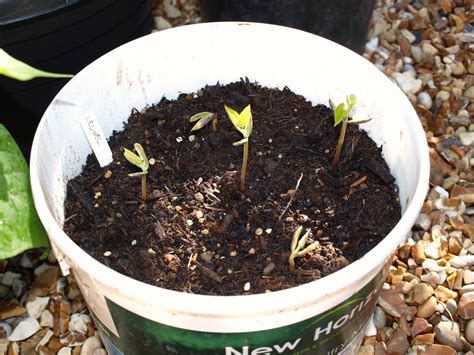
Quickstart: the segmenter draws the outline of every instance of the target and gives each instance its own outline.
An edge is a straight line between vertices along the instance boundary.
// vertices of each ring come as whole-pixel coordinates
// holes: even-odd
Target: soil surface
[[[157,286],[189,293],[220,295],[252,294],[280,290],[306,283],[334,272],[361,257],[377,244],[397,224],[401,211],[394,181],[381,155],[381,151],[369,137],[355,126],[349,126],[338,169],[335,173],[330,168],[340,128],[334,128],[332,111],[323,105],[313,106],[305,98],[290,91],[266,88],[243,80],[226,86],[212,85],[192,94],[181,94],[177,100],[162,99],[160,103],[141,112],[133,111],[123,131],[114,133],[109,142],[114,154],[114,162],[101,169],[93,155],[89,156],[82,174],[68,182],[64,231],[83,249],[104,264],[130,277]],[[231,144],[243,138],[231,124],[224,109],[224,104],[240,112],[247,104],[251,105],[254,124],[249,146],[250,151],[246,190],[242,193],[238,186],[243,147]],[[140,199],[140,180],[127,175],[139,170],[123,157],[123,147],[133,150],[133,143],[141,143],[151,163],[148,175],[148,197],[145,203]],[[293,234],[299,225],[313,232],[307,244],[318,241],[319,245],[314,251],[295,259],[296,269],[291,273],[288,262]],[[193,133],[189,117],[201,111],[216,112],[218,118],[217,129],[214,133],[211,124]]]

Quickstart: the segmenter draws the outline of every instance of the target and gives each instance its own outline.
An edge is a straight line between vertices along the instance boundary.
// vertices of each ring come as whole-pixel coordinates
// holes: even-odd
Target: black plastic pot
[[[299,29],[325,37],[341,44],[357,52],[362,53],[366,40],[369,24],[376,0],[200,0],[202,20],[206,22],[223,21],[241,21],[258,22],[282,25]]]
[[[43,70],[75,74],[91,62],[116,47],[138,37],[150,33],[152,27],[151,0],[0,0],[0,46],[13,56],[27,63]],[[57,93],[66,83],[67,79],[37,79],[26,82],[20,82],[0,76],[0,121],[5,124],[21,147],[24,153],[28,155],[35,129],[45,109]]]

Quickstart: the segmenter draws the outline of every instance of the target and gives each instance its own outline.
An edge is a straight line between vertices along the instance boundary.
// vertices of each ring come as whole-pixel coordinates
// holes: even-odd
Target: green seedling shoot
[[[233,143],[234,146],[243,145],[243,158],[241,174],[240,183],[240,189],[243,193],[245,187],[245,183],[247,171],[248,158],[249,150],[249,138],[252,132],[253,124],[251,108],[248,104],[240,114],[234,110],[226,106],[224,106],[227,113],[232,123],[238,131],[245,137],[241,140]]]
[[[18,60],[9,55],[7,52],[0,48],[0,74],[17,80],[23,81],[27,81],[38,77],[61,78],[69,78],[73,75],[65,74],[52,73],[40,70],[30,66],[25,63]]]
[[[217,116],[215,113],[207,112],[200,112],[190,117],[189,121],[192,122],[197,122],[190,131],[195,131],[200,129],[207,125],[210,122],[212,122],[212,128],[214,133],[217,129]]]
[[[314,242],[305,248],[304,248],[306,244],[308,239],[312,234],[310,229],[307,229],[305,234],[300,238],[301,233],[304,228],[300,225],[294,233],[291,245],[291,252],[288,260],[289,264],[290,271],[295,271],[295,265],[294,260],[296,257],[300,257],[305,255],[314,250],[319,244],[318,240]]]
[[[334,128],[342,122],[341,130],[340,133],[332,165],[332,170],[335,171],[337,170],[337,165],[339,161],[345,137],[347,126],[349,124],[361,124],[370,121],[370,119],[353,120],[349,120],[349,115],[357,103],[357,99],[356,95],[352,94],[346,97],[347,108],[343,102],[336,106],[330,98],[329,102],[331,107],[334,113]]]
[[[124,156],[128,161],[142,170],[143,171],[129,174],[130,177],[141,177],[141,197],[145,202],[147,197],[147,186],[146,177],[148,173],[149,163],[148,159],[141,144],[135,142],[134,147],[138,154],[138,155],[126,148],[124,148]]]

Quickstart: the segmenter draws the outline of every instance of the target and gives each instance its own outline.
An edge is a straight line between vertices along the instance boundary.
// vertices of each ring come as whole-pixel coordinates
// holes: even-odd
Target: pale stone
[[[164,10],[166,14],[167,17],[171,19],[175,19],[181,17],[182,15],[181,11],[170,3],[165,1],[163,4]]]
[[[87,339],[82,346],[80,355],[92,355],[94,351],[102,346],[100,339],[96,336],[92,336]]]
[[[28,302],[26,305],[27,310],[30,316],[36,319],[38,319],[46,308],[49,302],[50,297],[37,297],[32,301]]]
[[[421,283],[416,285],[415,285],[411,293],[413,302],[419,305],[425,303],[428,299],[428,298],[432,296],[434,292],[433,288],[429,285],[425,283]]]
[[[425,274],[420,277],[422,281],[426,282],[433,285],[442,284],[442,279],[439,272],[430,272],[426,274]]]
[[[36,319],[32,317],[28,317],[20,322],[15,328],[12,333],[8,338],[9,341],[20,341],[28,338],[37,332],[41,329],[40,325]]]
[[[459,324],[455,322],[447,321],[442,321],[436,325],[434,329],[436,338],[437,342],[438,341],[442,344],[450,346],[456,350],[460,352],[463,348],[463,344],[461,340],[461,334]]]
[[[426,259],[424,262],[423,260],[422,267],[425,269],[435,272],[439,272],[444,271],[449,269],[449,267],[447,266],[442,266],[438,264],[435,260],[431,259]]]
[[[460,62],[454,62],[451,66],[453,76],[454,75],[459,76],[463,75],[466,71],[466,69],[462,63]]]
[[[77,314],[72,314],[69,321],[69,331],[76,332],[86,335],[88,328],[88,324],[92,323],[92,319],[89,315],[85,314],[75,313]]]
[[[406,29],[401,29],[400,32],[407,40],[411,43],[415,42],[416,38],[416,37],[413,33]]]
[[[372,53],[376,50],[379,44],[379,39],[378,37],[374,37],[368,42],[367,42],[365,47],[367,52]]]
[[[21,277],[21,274],[15,273],[8,271],[2,276],[1,283],[7,286],[12,286],[14,280]]]
[[[171,28],[172,28],[172,26],[165,18],[161,16],[156,16],[158,17],[154,17],[154,20],[155,26],[159,31],[164,30]]]
[[[424,230],[427,231],[430,229],[431,225],[431,218],[428,214],[422,213],[420,213],[417,218],[416,223],[415,221],[415,226]]]
[[[474,344],[474,319],[472,319],[468,321],[465,327],[465,334],[466,340],[470,342],[472,344]]]
[[[461,132],[459,135],[459,139],[460,139],[462,144],[466,146],[470,145],[474,143],[474,132]]]
[[[422,61],[423,57],[422,49],[418,46],[411,46],[411,54],[414,60],[418,63]]]
[[[449,312],[450,312],[451,316],[456,314],[457,312],[457,302],[453,299],[449,299],[446,303],[446,307]]]
[[[437,287],[435,291],[435,295],[438,300],[442,302],[445,302],[450,299],[454,299],[457,298],[457,293],[441,285]]]
[[[464,92],[464,96],[465,96],[470,99],[473,99],[474,97],[474,85],[472,86],[471,86]]]
[[[459,299],[457,312],[459,316],[460,316],[464,319],[470,319],[474,318],[474,292],[466,292],[468,293],[463,293],[460,299]]]
[[[467,269],[463,271],[463,276],[464,284],[466,284],[466,285],[474,283],[474,272],[470,270]]]
[[[378,306],[376,306],[374,310],[374,314],[373,318],[375,326],[377,330],[380,330],[384,328],[386,324],[386,316],[384,311]]]
[[[442,90],[440,90],[436,95],[436,99],[442,101],[448,101],[450,97],[450,93],[446,91]]]
[[[430,96],[427,92],[422,92],[418,95],[417,99],[419,104],[429,110],[432,106],[432,100]]]
[[[459,292],[461,295],[467,293],[474,292],[474,284],[470,284],[462,286],[459,290]]]
[[[409,94],[410,93],[414,94],[416,93],[421,89],[422,85],[422,81],[418,79],[416,79],[414,73],[411,71],[407,71],[403,73],[395,72],[391,75],[396,81],[399,86],[405,94]]]
[[[432,316],[436,309],[437,302],[436,297],[432,296],[423,304],[418,307],[416,315],[419,317],[424,318],[428,318]]]
[[[441,239],[437,239],[433,238],[434,239],[436,239],[428,245],[425,249],[424,251],[426,256],[429,258],[437,260],[446,255],[446,242],[442,241]]]
[[[72,348],[67,346],[62,348],[58,351],[57,355],[71,355],[72,353]]]
[[[463,256],[457,256],[449,260],[450,264],[454,267],[459,268],[469,267],[468,266],[474,265],[474,255],[467,255]]]
[[[43,327],[53,328],[54,324],[54,320],[53,316],[49,310],[44,310],[41,315],[40,321],[40,325]]]

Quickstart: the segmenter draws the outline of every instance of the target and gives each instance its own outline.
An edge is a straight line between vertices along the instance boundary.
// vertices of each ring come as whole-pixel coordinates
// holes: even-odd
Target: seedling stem
[[[331,99],[330,104],[332,109],[334,113],[334,126],[336,126],[342,122],[341,130],[335,152],[334,157],[332,164],[332,170],[336,172],[345,137],[348,121],[349,115],[356,104],[357,103],[357,99],[355,95],[349,95],[346,97],[347,107],[346,109],[344,102],[336,106]]]
[[[241,173],[240,184],[240,190],[243,192],[245,188],[245,182],[246,178],[248,161],[249,149],[249,138],[251,134],[253,126],[252,116],[250,104],[244,108],[240,114],[231,108],[224,106],[227,113],[231,121],[237,130],[245,137],[241,140],[233,143],[234,146],[243,145],[243,157]]]
[[[144,202],[147,198],[147,183],[146,178],[148,171],[149,166],[149,162],[143,148],[140,143],[135,143],[134,147],[138,154],[138,155],[126,148],[124,148],[124,155],[127,160],[134,165],[141,169],[143,171],[129,174],[130,177],[141,177],[141,197]]]

